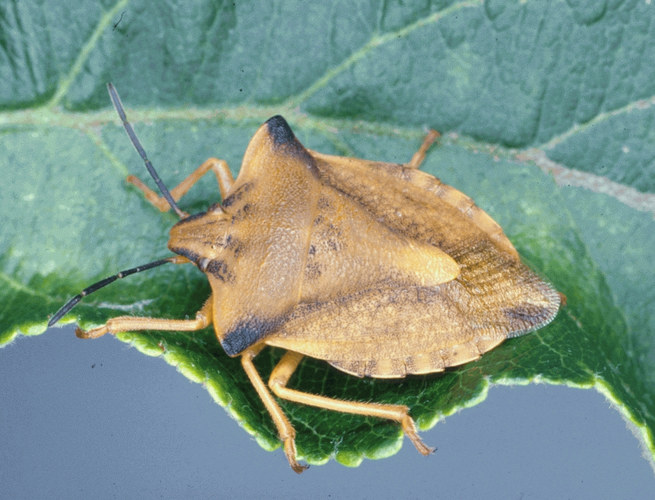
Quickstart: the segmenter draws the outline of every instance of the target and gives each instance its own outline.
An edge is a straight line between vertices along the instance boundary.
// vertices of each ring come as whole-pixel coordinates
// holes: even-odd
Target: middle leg
[[[259,346],[250,348],[243,352],[241,356],[242,366],[263,403],[270,415],[278,431],[278,435],[283,442],[284,451],[291,467],[297,473],[303,472],[307,467],[298,463],[295,442],[295,430],[283,411],[268,390],[266,386],[253,363],[254,358],[264,346],[264,343]]]

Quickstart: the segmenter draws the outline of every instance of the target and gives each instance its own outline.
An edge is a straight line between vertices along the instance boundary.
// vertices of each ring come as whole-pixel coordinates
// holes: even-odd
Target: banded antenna
[[[86,288],[63,305],[50,319],[48,323],[48,327],[52,327],[66,314],[76,305],[80,302],[82,298],[112,283],[117,280],[133,274],[166,264],[170,262],[177,263],[181,263],[179,256],[173,256],[168,258],[155,261],[126,270],[121,271],[114,275],[103,279]]]
[[[178,206],[154,168],[127,118],[119,96],[115,88],[112,83],[108,83],[107,88],[112,102],[133,145],[141,157],[148,171],[154,180],[163,196],[171,207],[181,219],[187,216]],[[48,323],[48,327],[52,327],[65,315],[82,300],[82,298],[98,290],[121,278],[165,264],[170,262],[175,263],[180,263],[187,262],[187,259],[179,256],[173,256],[168,258],[155,261],[122,271],[114,275],[101,280],[86,288],[63,305],[50,319]]]

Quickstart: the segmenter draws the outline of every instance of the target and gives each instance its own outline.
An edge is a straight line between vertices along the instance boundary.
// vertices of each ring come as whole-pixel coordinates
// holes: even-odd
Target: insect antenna
[[[167,188],[161,179],[148,158],[144,149],[137,137],[131,125],[127,120],[123,105],[117,92],[112,83],[108,83],[107,88],[112,102],[133,145],[141,157],[148,171],[154,180],[163,196],[171,207],[182,220],[186,215],[178,206]]]
[[[179,255],[155,261],[129,269],[121,271],[114,275],[103,279],[86,288],[63,305],[50,319],[48,323],[48,327],[52,327],[79,302],[84,297],[110,284],[117,280],[136,273],[157,267],[170,262],[180,263]]]

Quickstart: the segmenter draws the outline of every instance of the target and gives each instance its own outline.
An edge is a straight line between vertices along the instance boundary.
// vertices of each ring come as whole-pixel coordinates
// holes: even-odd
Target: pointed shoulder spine
[[[278,146],[296,142],[296,137],[285,119],[281,115],[276,115],[268,119],[266,123],[269,133],[273,140],[275,145]]]
[[[272,141],[273,149],[278,153],[296,158],[302,161],[313,175],[318,177],[318,170],[315,163],[315,160],[310,151],[307,150],[296,137],[286,120],[281,115],[276,115],[268,119],[265,124],[269,135]]]

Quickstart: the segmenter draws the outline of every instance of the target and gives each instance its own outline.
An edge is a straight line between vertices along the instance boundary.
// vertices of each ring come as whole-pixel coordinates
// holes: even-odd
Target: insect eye
[[[201,271],[205,272],[206,271],[210,261],[210,259],[204,258],[203,258],[198,261],[198,267]]]

